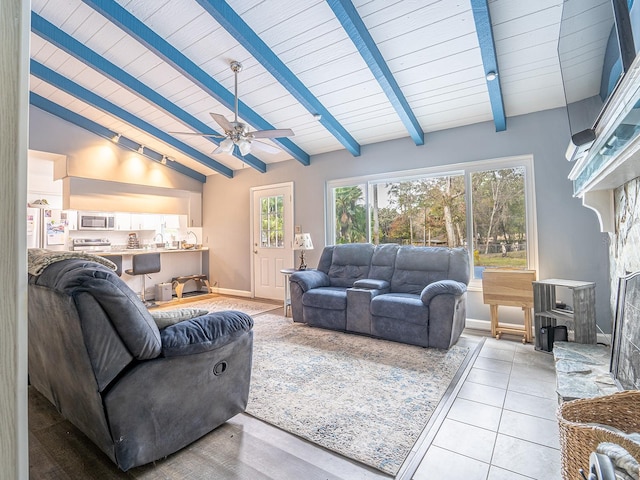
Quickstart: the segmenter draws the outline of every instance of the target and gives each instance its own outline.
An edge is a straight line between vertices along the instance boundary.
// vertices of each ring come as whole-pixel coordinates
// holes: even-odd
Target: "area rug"
[[[219,296],[221,297],[211,297],[200,300],[191,300],[178,302],[172,301],[170,304],[158,306],[152,310],[173,310],[183,308],[199,308],[211,311],[234,310],[238,310],[253,316],[262,313],[279,308],[283,307],[273,303],[269,303],[240,298]]]
[[[467,347],[454,346],[447,351],[413,346],[297,324],[280,315],[266,314],[255,317],[253,367],[247,413],[253,416],[331,450],[392,475],[397,473],[469,352]]]

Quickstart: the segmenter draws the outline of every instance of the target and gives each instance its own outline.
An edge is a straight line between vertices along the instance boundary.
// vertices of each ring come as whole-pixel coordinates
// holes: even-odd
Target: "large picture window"
[[[472,277],[479,280],[485,268],[536,268],[536,248],[531,236],[535,230],[535,207],[533,181],[533,162],[529,156],[491,161],[473,162],[452,166],[342,180],[329,182],[327,189],[328,209],[327,244],[371,242],[375,244],[396,243],[403,245],[465,247],[470,251],[470,260],[473,266]]]

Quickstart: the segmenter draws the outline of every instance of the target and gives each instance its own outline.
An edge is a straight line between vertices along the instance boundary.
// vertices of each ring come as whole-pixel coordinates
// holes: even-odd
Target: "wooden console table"
[[[532,284],[536,279],[536,270],[528,270],[485,269],[482,274],[483,296],[484,303],[490,305],[491,319],[491,332],[493,336],[499,339],[503,333],[510,334],[523,335],[522,343],[532,342],[532,316],[531,311],[534,305]],[[498,320],[498,309],[500,305],[521,307],[524,313],[524,323],[523,327],[501,325]]]

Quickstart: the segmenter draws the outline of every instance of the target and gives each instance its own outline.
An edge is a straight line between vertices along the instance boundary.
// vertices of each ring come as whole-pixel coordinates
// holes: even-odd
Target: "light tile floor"
[[[517,480],[522,479],[557,480],[561,479],[558,429],[555,414],[557,406],[555,369],[552,355],[535,351],[531,344],[526,345],[504,338],[500,340],[487,338],[466,379],[413,477],[414,480]]]

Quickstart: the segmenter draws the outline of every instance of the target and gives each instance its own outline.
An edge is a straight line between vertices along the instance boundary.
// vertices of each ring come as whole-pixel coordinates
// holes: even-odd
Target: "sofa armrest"
[[[290,281],[299,285],[303,293],[311,289],[330,286],[330,280],[327,274],[318,270],[303,270],[293,273],[290,277]]]
[[[428,306],[431,301],[435,296],[443,294],[450,294],[456,296],[462,295],[467,291],[467,287],[464,283],[452,280],[442,280],[440,281],[434,282],[426,286],[422,291],[420,297],[423,303]]]
[[[242,312],[229,310],[230,311],[214,312],[166,327],[160,333],[162,344],[162,356],[169,357],[195,354],[219,348],[233,341],[251,330],[253,326],[253,319],[248,315]]]
[[[354,282],[353,287],[356,288],[378,290],[388,290],[390,285],[388,281],[384,280],[372,279],[361,279]]]

